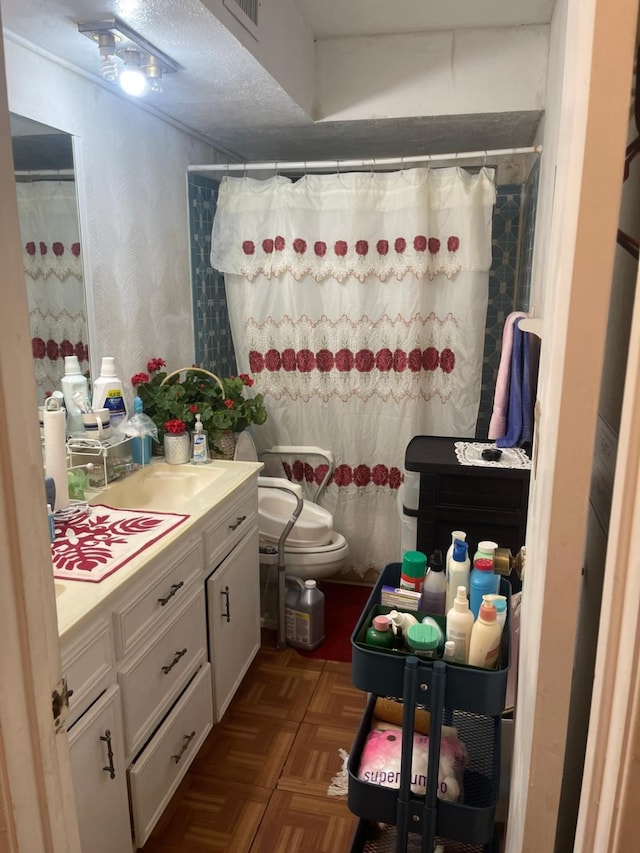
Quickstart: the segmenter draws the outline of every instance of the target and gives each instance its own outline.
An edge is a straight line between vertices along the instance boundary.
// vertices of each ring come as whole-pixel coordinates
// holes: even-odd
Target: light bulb
[[[119,81],[121,88],[128,94],[138,97],[145,93],[147,86],[147,81],[140,68],[126,66],[120,74]]]
[[[163,91],[162,76],[162,68],[154,56],[148,56],[142,64],[142,68],[146,76],[148,82],[149,90],[155,93],[160,93]]]
[[[101,76],[106,80],[110,82],[116,81],[118,77],[118,65],[115,55],[102,55],[100,61],[100,66]]]

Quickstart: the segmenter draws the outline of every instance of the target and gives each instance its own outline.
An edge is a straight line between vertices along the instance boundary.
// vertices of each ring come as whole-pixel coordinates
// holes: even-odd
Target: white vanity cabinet
[[[83,850],[92,853],[123,853],[131,849],[131,832],[125,763],[120,712],[120,690],[115,684],[107,690],[68,731],[70,758],[80,836]]]
[[[205,545],[207,553],[207,613],[209,633],[209,653],[212,669],[214,718],[220,721],[259,648],[261,639],[260,624],[259,560],[257,514],[257,490],[254,486],[242,490],[226,513],[206,530]]]
[[[143,846],[214,723],[220,719],[260,645],[259,564],[257,529],[257,465],[235,469],[236,484],[220,495],[212,492],[211,501],[201,499],[197,509],[164,547],[134,557],[127,571],[117,572],[99,584],[65,584],[58,603],[63,674],[72,693],[66,723],[82,848],[87,853],[126,853]],[[109,504],[108,489],[100,498]]]

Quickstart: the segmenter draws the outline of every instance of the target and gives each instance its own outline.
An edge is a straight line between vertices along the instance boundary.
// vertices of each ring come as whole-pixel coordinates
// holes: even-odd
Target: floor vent
[[[258,41],[258,16],[259,0],[223,0],[223,5],[243,27]]]

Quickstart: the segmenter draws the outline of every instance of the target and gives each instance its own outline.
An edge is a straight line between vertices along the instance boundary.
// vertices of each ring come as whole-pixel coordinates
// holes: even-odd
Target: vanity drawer
[[[67,719],[67,728],[73,724],[108,686],[115,681],[113,674],[113,666],[110,631],[108,621],[97,626],[93,624],[90,629],[80,633],[69,643],[65,643],[61,651],[62,663],[62,674],[66,677],[68,689],[74,693],[70,698]]]
[[[133,658],[119,669],[118,678],[123,697],[124,736],[126,754],[133,756],[141,747],[200,664],[206,659],[206,636],[204,592],[199,588],[183,604],[163,630],[152,638]]]
[[[253,482],[251,485],[243,488],[235,501],[217,517],[216,521],[205,530],[206,567],[209,571],[221,562],[229,551],[237,544],[251,526],[252,521],[257,517],[258,505],[258,499],[257,490]]]
[[[122,606],[115,609],[113,614],[115,651],[117,660],[123,658],[155,627],[154,623],[169,617],[189,593],[191,584],[201,576],[204,564],[202,540],[199,536],[190,538],[177,554],[171,556],[166,569],[156,577],[151,585],[147,583],[138,587]]]
[[[132,812],[136,844],[141,847],[148,838],[154,826],[212,727],[212,704],[210,666],[207,662],[191,683],[150,743],[128,770]]]

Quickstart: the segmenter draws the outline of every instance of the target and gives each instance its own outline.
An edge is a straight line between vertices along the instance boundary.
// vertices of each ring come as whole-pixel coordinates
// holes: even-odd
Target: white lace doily
[[[494,445],[481,442],[458,441],[454,445],[456,454],[459,464],[464,465],[506,468],[531,469],[531,460],[522,448],[503,448],[501,458],[497,461],[490,461],[482,458],[482,452],[488,448],[494,447]]]

